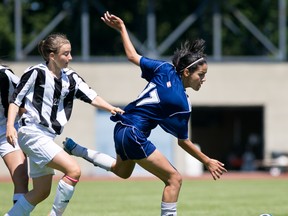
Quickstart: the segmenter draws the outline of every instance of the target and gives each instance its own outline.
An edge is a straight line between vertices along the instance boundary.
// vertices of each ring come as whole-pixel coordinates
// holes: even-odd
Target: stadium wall
[[[288,152],[288,138],[287,134],[288,124],[288,63],[258,63],[251,62],[247,63],[210,63],[208,67],[207,80],[198,93],[190,89],[187,90],[193,105],[206,106],[252,106],[259,105],[264,107],[264,138],[265,142],[264,153],[265,158],[270,157],[271,151],[281,151]],[[136,98],[138,94],[146,84],[144,80],[140,79],[140,72],[139,68],[129,63],[80,63],[72,62],[70,66],[83,77],[86,82],[101,96],[114,105],[124,105]],[[76,101],[71,119],[65,128],[63,134],[56,138],[56,142],[60,144],[66,136],[74,136],[80,143],[93,148],[93,143],[95,143],[95,120],[95,109],[79,101]],[[17,63],[11,62],[9,65],[19,77],[27,67],[36,63],[34,62],[23,62]],[[175,166],[180,170],[185,170],[184,152],[177,147]],[[83,160],[77,159],[82,168],[82,175],[89,175],[94,166],[87,166],[87,162]],[[9,174],[2,160],[0,162],[0,177],[8,176]]]

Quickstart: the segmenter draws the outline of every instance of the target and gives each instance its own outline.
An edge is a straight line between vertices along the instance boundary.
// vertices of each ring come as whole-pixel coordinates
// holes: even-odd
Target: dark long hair
[[[206,54],[204,53],[205,49],[205,41],[202,39],[197,39],[191,42],[187,40],[183,43],[180,48],[176,49],[172,58],[172,62],[175,67],[178,74],[182,75],[183,72],[185,68],[192,64],[192,66],[190,66],[188,70],[192,72],[196,70],[198,65],[202,65],[205,63],[207,63],[205,58]],[[195,65],[193,65],[193,63],[195,61]]]

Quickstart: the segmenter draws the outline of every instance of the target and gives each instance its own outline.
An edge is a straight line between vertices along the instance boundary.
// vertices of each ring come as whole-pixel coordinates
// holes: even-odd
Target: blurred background
[[[41,0],[2,0],[0,4],[0,58],[2,63],[8,64],[19,77],[28,66],[42,62],[37,50],[37,43],[51,33],[58,32],[66,34],[72,45],[73,61],[70,66],[85,79],[88,84],[107,100],[113,104],[122,107],[136,98],[145,85],[144,80],[140,79],[140,69],[128,63],[125,57],[120,36],[116,31],[106,26],[100,18],[106,10],[124,19],[130,36],[137,50],[141,55],[169,61],[175,50],[186,39],[203,38],[206,42],[206,49],[209,67],[206,82],[199,93],[186,90],[192,102],[192,110],[190,134],[192,141],[196,143],[203,152],[224,162],[230,171],[268,171],[273,175],[278,175],[286,171],[288,166],[288,107],[287,20],[287,0],[242,1],[238,0],[183,0],[179,1],[165,0],[128,0],[124,1],[90,0],[61,0],[55,1]],[[60,144],[66,136],[72,137],[81,144],[115,156],[112,136],[114,123],[109,120],[109,113],[94,109],[81,102],[76,102],[72,118],[61,135],[55,140]],[[189,156],[177,146],[175,138],[163,132],[159,127],[151,135],[152,141],[183,174],[189,176],[200,176],[205,170],[202,165]],[[79,159],[83,175],[92,176],[106,176],[110,174],[92,166],[85,161]],[[141,176],[149,175],[137,166],[134,175]],[[0,176],[9,175],[1,160]]]

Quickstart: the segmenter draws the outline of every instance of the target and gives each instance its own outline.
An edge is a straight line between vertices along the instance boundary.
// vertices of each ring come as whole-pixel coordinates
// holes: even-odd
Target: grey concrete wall
[[[210,63],[208,69],[207,80],[199,92],[195,92],[191,89],[187,90],[193,105],[206,105],[210,106],[221,105],[225,106],[246,105],[261,105],[265,107],[264,137],[265,141],[265,155],[267,158],[272,151],[288,151],[288,63]],[[138,93],[142,90],[146,83],[140,77],[140,72],[139,68],[129,63],[71,63],[71,67],[82,76],[89,85],[101,96],[112,104],[126,104],[137,97]],[[79,142],[89,146],[95,143],[94,136],[94,123],[93,119],[95,118],[94,108],[83,103],[76,101],[71,120],[66,126],[62,135],[56,138],[56,142],[60,144],[66,136],[72,136],[77,137]],[[34,64],[25,62],[26,63],[10,63],[11,68],[20,76],[27,67]],[[87,175],[91,172],[92,166],[87,166],[87,162],[82,160],[78,160],[82,168],[83,175]],[[183,158],[184,151],[177,151],[177,164],[183,167]],[[0,163],[0,176],[8,175],[7,169],[4,167],[3,160]],[[179,167],[179,171],[185,168]]]

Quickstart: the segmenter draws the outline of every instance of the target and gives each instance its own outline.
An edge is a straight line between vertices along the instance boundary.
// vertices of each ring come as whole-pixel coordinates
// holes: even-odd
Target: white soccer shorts
[[[10,144],[8,143],[6,138],[6,134],[2,134],[0,137],[0,155],[2,158],[7,154],[9,153],[20,149],[19,145],[15,145],[14,147]]]
[[[30,169],[30,178],[34,178],[51,174],[55,174],[54,169],[46,166],[60,151],[63,151],[63,149],[53,141],[55,137],[52,133],[50,137],[48,132],[45,133],[45,128],[38,127],[34,126],[22,126],[18,131],[18,142],[20,147],[24,153],[28,156]]]

